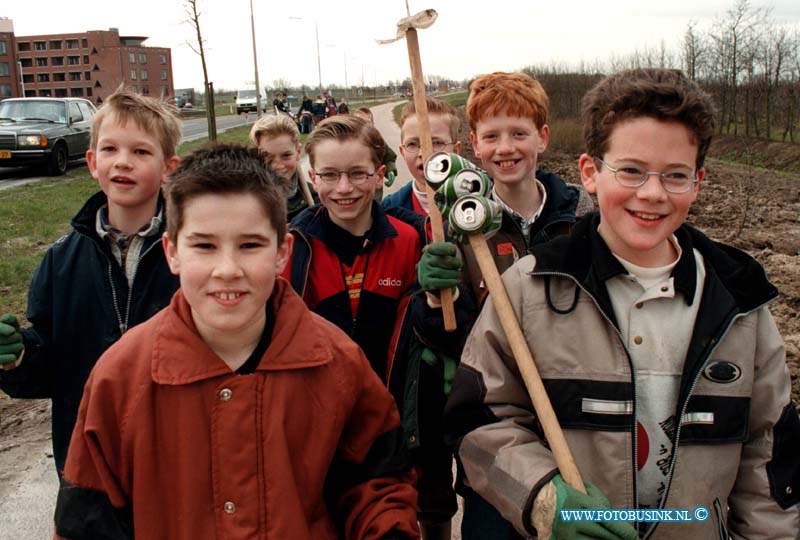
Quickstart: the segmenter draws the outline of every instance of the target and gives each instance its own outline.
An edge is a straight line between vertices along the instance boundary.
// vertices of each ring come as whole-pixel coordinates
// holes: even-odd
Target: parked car
[[[51,176],[61,175],[66,172],[68,160],[83,157],[89,147],[91,125],[96,109],[90,101],[78,98],[12,98],[0,101],[0,166],[42,165]]]

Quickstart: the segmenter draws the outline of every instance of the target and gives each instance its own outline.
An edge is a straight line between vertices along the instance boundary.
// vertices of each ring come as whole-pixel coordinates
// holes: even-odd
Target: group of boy
[[[560,477],[470,248],[453,242],[430,242],[418,116],[410,103],[401,115],[401,151],[414,180],[378,204],[373,197],[385,174],[385,143],[371,123],[347,114],[322,121],[305,143],[316,200],[291,201],[309,188],[299,170],[300,140],[278,125],[256,123],[250,136],[257,150],[226,146],[199,150],[179,162],[174,150],[181,133],[172,111],[151,99],[123,92],[108,100],[95,119],[87,162],[102,189],[73,220],[74,230],[51,247],[32,280],[26,330],[7,314],[0,319],[0,386],[12,396],[52,398],[55,457],[61,481],[56,518],[57,534],[65,538],[170,538],[220,537],[359,538],[450,538],[450,520],[457,510],[452,474],[453,451],[459,465],[457,488],[464,498],[462,538],[659,538],[796,537],[800,526],[800,422],[793,404],[781,338],[766,306],[778,294],[753,258],[712,241],[684,223],[705,174],[704,161],[713,130],[714,109],[709,96],[677,71],[637,69],[606,77],[584,99],[586,153],[579,160],[583,189],[538,168],[538,156],[548,146],[547,96],[540,84],[526,75],[495,73],[472,82],[467,108],[472,149],[495,183],[490,196],[503,210],[502,228],[488,243],[513,305],[586,485],[587,495],[567,485]],[[709,520],[666,524],[563,520],[560,509],[687,508],[701,505],[710,510]],[[427,100],[433,149],[459,153],[459,115],[444,102]],[[459,331],[444,333],[438,289],[454,288]],[[595,194],[600,214],[590,211]]]

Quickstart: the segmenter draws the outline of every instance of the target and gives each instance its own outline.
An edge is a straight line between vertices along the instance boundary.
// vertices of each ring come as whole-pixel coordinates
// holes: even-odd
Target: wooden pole
[[[426,99],[426,95],[417,31],[411,27],[406,33],[406,39],[411,70],[415,108],[420,130],[420,141],[423,163],[432,155],[432,145]],[[444,242],[444,232],[442,216],[434,201],[434,191],[426,182],[426,189],[432,232],[433,242]],[[440,291],[445,331],[452,331],[456,329],[456,321],[452,293],[451,289],[443,289]]]
[[[469,234],[469,241],[475,255],[495,308],[539,420],[560,472],[567,484],[583,493],[586,491],[578,469],[551,404],[545,388],[510,301],[506,290],[488,247],[486,240],[481,233]]]
[[[297,173],[299,184],[303,194],[306,201],[309,206],[313,206],[315,204],[314,200],[307,183],[304,178],[302,168],[298,162],[297,169]]]

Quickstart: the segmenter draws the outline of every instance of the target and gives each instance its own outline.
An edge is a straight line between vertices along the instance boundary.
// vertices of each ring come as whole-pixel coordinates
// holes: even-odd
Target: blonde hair
[[[328,118],[319,123],[313,131],[306,142],[305,149],[313,169],[315,162],[315,150],[317,145],[326,140],[333,140],[340,141],[355,140],[365,145],[370,151],[370,156],[374,165],[378,166],[382,164],[385,151],[385,142],[376,128],[361,118],[351,115],[337,115]]]
[[[131,120],[135,122],[138,127],[157,138],[165,159],[176,155],[176,150],[181,138],[182,122],[179,117],[179,112],[178,108],[162,99],[141,95],[121,87],[107,98],[92,121],[90,141],[90,148],[97,150],[98,137],[101,125],[109,115],[114,115],[119,123],[124,125]]]
[[[250,132],[250,139],[253,144],[257,146],[262,137],[274,138],[283,135],[288,135],[294,144],[298,144],[300,136],[298,128],[292,119],[288,116],[284,114],[278,114],[274,115],[263,115],[253,125]]]
[[[458,140],[458,134],[461,122],[457,112],[450,104],[442,100],[431,97],[426,97],[427,111],[429,115],[440,115],[444,116],[450,131],[451,138],[454,142]],[[407,102],[402,111],[399,123],[401,129],[408,118],[413,115],[416,115],[416,108],[414,100]]]

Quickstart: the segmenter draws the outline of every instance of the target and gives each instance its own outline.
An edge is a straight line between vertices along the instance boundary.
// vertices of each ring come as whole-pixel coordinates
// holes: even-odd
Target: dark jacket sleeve
[[[419,539],[416,517],[417,493],[414,486],[415,477],[404,444],[399,418],[394,400],[365,360],[359,363],[360,379],[357,395],[326,482],[326,491],[333,506],[332,513],[342,517],[342,538],[372,540],[387,538]]]
[[[10,396],[16,398],[43,399],[52,397],[53,370],[50,365],[49,345],[52,339],[53,325],[53,298],[52,275],[53,253],[51,248],[47,253],[35,271],[29,288],[27,318],[32,326],[22,330],[25,350],[22,363],[17,368],[7,371],[0,371],[0,388]]]
[[[114,405],[113,380],[96,377],[94,370],[86,385],[69,448],[63,481],[59,491],[56,508],[55,522],[57,536],[74,540],[122,540],[134,538],[132,507],[124,479],[130,472],[130,465],[123,456],[123,437],[121,430],[122,421],[119,408]]]

